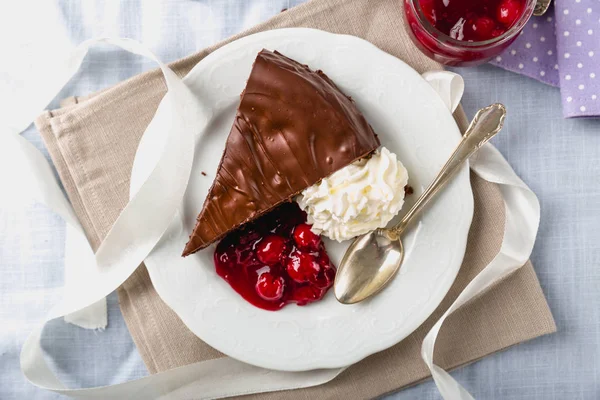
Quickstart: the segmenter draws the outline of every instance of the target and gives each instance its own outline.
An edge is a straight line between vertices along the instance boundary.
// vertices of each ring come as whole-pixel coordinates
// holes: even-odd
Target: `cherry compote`
[[[312,232],[306,221],[306,214],[294,203],[285,203],[273,211],[231,233],[218,244],[214,256],[217,274],[227,281],[244,299],[257,307],[268,310],[278,310],[289,303],[295,303],[302,306],[321,299],[333,284],[336,271],[327,254],[320,236]]]
[[[522,14],[524,7],[523,0],[419,0],[422,11],[429,21],[440,31],[454,39],[464,41],[485,41],[502,35],[513,25]]]
[[[470,66],[481,64],[498,55],[515,40],[532,14],[537,0],[404,0],[404,7],[407,29],[413,41],[427,56],[447,65]]]

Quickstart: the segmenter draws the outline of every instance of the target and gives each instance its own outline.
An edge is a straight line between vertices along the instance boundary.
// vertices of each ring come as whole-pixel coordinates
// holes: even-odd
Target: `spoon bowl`
[[[459,144],[437,176],[412,207],[397,225],[391,228],[382,228],[356,238],[345,253],[337,272],[334,284],[334,293],[339,302],[346,304],[352,304],[360,302],[380,292],[392,279],[400,268],[404,257],[404,250],[401,238],[403,233],[440,189],[445,186],[461,167],[464,162],[501,130],[506,114],[506,108],[500,104],[493,104],[478,111],[462,138]]]
[[[334,287],[334,293],[339,302],[346,304],[352,304],[357,303],[375,294],[372,288],[382,289],[394,276],[403,260],[404,250],[402,242],[393,231],[379,229],[355,239],[348,249],[340,265],[346,265],[338,270]],[[356,290],[345,290],[349,287],[356,287]],[[373,260],[380,260],[378,264],[373,264]]]

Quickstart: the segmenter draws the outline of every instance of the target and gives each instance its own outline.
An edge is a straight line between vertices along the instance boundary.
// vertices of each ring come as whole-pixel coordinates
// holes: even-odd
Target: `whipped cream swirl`
[[[369,158],[359,160],[341,169],[314,185],[304,190],[296,199],[300,207],[307,213],[308,223],[313,225],[312,230],[338,241],[347,240],[385,226],[402,208],[404,201],[404,188],[408,182],[408,173],[401,162],[397,160],[397,156],[383,146]]]

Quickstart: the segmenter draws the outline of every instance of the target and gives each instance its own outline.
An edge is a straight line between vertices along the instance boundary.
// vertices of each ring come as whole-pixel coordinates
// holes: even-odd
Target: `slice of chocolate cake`
[[[186,256],[206,247],[223,237],[229,232],[267,212],[283,202],[290,201],[303,190],[356,160],[366,156],[379,147],[379,140],[369,124],[351,99],[342,93],[332,81],[321,71],[312,72],[309,68],[277,52],[263,50],[257,56],[245,89],[212,186],[197,219],[197,223],[183,252]]]

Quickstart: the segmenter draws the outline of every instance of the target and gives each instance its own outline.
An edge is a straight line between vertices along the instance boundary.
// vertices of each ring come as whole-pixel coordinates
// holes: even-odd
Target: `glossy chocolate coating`
[[[188,255],[206,247],[229,232],[269,211],[284,201],[290,201],[303,190],[356,160],[366,156],[378,148],[380,144],[376,134],[351,99],[343,94],[322,71],[313,72],[308,67],[288,58],[277,52],[262,50],[257,57],[245,89],[214,181],[183,254]]]

